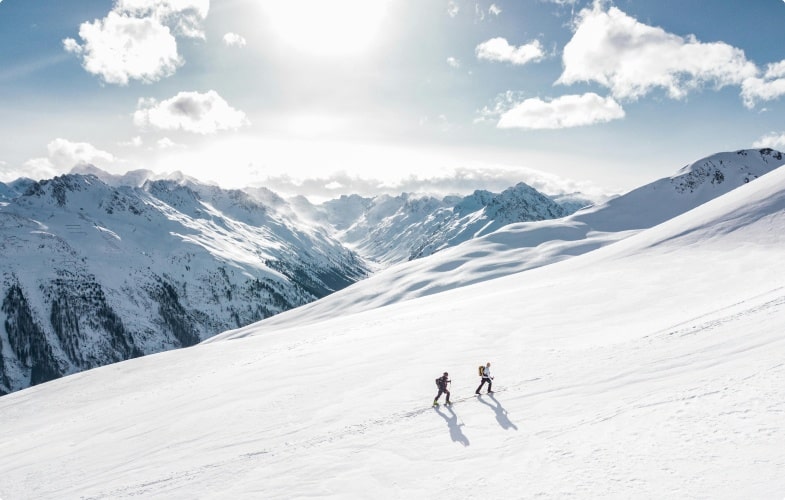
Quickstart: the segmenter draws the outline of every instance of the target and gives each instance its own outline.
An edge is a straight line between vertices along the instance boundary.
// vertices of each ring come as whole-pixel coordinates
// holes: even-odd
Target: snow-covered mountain
[[[5,203],[23,194],[35,181],[30,179],[22,178],[7,184],[0,182],[0,203]]]
[[[407,193],[396,196],[385,195],[373,198],[364,198],[357,196],[345,196],[325,203],[318,207],[324,217],[338,232],[337,237],[369,259],[386,265],[420,258],[492,232],[506,225],[517,222],[560,218],[568,214],[577,201],[571,199],[563,206],[523,182],[500,193],[494,193],[479,190],[466,197],[451,196],[440,199],[434,197]]]
[[[605,230],[630,229],[625,239],[564,260],[521,272],[361,312],[345,309],[316,324],[308,315],[282,314],[192,347],[127,361],[66,377],[0,398],[0,498],[368,498],[599,498],[780,498],[785,490],[785,431],[783,427],[785,364],[785,277],[780,266],[785,240],[785,167],[768,172],[677,216],[656,225],[651,209],[672,210],[652,201],[627,207],[640,211],[642,220],[595,208],[583,215]],[[487,237],[471,241],[488,267],[508,265],[503,251],[494,261],[499,242]],[[454,406],[431,408],[435,378],[448,370]],[[677,177],[650,190],[655,199],[676,202],[690,192]],[[477,365],[491,360],[495,394],[475,397]],[[461,273],[462,260],[446,260],[447,250],[421,260],[438,262],[444,274]],[[722,184],[705,183],[690,194],[701,196],[735,177],[724,170]],[[393,274],[375,284],[378,292],[401,285]],[[611,207],[625,206],[620,198]]]
[[[199,183],[180,174],[161,179],[143,169],[118,177],[84,165],[74,174],[39,183],[23,180],[2,187],[6,197],[0,211],[2,242],[0,296],[0,394],[67,374],[136,356],[193,344],[224,330],[239,327],[326,296],[366,276],[372,267],[395,265],[358,284],[292,313],[315,322],[345,311],[360,311],[545,265],[604,246],[684,212],[749,181],[784,163],[782,154],[768,149],[717,154],[689,165],[671,178],[663,179],[604,203],[555,220],[568,209],[522,183],[499,194],[478,191],[468,197],[437,198],[407,194],[366,199],[354,195],[316,206],[303,199],[286,200],[263,188],[230,191]],[[287,315],[265,323],[269,327],[289,321]],[[433,254],[435,259],[414,259]]]
[[[72,174],[29,185],[23,194],[7,201],[0,213],[0,395],[70,373],[141,355],[194,344],[222,331],[244,325],[320,298],[366,276],[368,268],[362,258],[344,247],[321,228],[308,226],[263,204],[241,191],[229,191],[184,180],[146,180],[143,175],[131,175],[132,182],[142,181],[141,188],[128,184],[129,176],[110,185],[93,175]]]
[[[303,199],[285,200],[268,189],[223,190],[177,173],[163,177],[142,169],[115,176],[90,165],[80,165],[69,175],[38,183],[24,179],[1,187],[0,227],[5,251],[0,258],[2,314],[0,325],[0,395],[67,374],[132,357],[193,344],[223,330],[242,326],[320,298],[366,276],[372,269],[395,260],[427,254],[512,222],[563,215],[560,205],[523,184],[497,195],[480,191],[469,197],[442,201],[410,195],[356,201],[354,197],[317,207]]]
[[[491,233],[441,251],[430,258],[401,263],[378,272],[368,278],[326,298],[267,321],[262,328],[272,328],[288,323],[295,314],[300,322],[306,320],[317,322],[336,315],[357,312],[449,290],[547,265],[595,250],[657,225],[727,193],[785,164],[785,155],[770,149],[718,153],[685,166],[672,176],[658,180],[604,203],[589,207],[559,219],[510,224]]]

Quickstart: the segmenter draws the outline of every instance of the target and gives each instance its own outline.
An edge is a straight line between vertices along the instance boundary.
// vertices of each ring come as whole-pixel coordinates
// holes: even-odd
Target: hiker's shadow
[[[463,433],[461,428],[464,424],[458,422],[458,415],[453,411],[452,407],[448,405],[446,408],[449,413],[449,415],[441,411],[441,407],[434,407],[436,411],[447,423],[449,430],[451,439],[455,442],[457,442],[465,446],[469,446],[469,440]]]
[[[495,404],[486,401],[482,396],[478,397],[478,401],[492,409],[495,413],[496,419],[500,426],[505,430],[510,429],[518,430],[517,426],[509,419],[507,411],[502,406],[492,393],[487,395]]]

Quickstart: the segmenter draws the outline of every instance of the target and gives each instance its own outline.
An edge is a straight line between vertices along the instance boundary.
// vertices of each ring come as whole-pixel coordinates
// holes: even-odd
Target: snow
[[[0,498],[24,498],[450,498],[783,498],[785,494],[785,360],[785,275],[781,270],[785,239],[785,168],[781,168],[657,226],[625,233],[626,237],[567,259],[555,259],[542,266],[419,297],[354,310],[332,301],[332,312],[303,308],[224,334],[195,347],[153,355],[76,374],[0,398]],[[346,298],[379,292],[400,283],[393,271],[354,286]],[[431,408],[435,378],[447,369],[455,406]],[[477,364],[492,361],[496,394],[474,397]],[[493,264],[495,240],[486,237],[473,243],[488,267]],[[444,272],[459,272],[462,263],[434,255]]]
[[[324,299],[274,317],[264,323],[264,329],[290,322],[295,316],[300,324],[305,319],[320,321],[337,313],[358,312],[521,272],[571,258],[616,242],[682,214],[774,170],[785,163],[782,153],[765,149],[719,153],[687,165],[674,176],[658,180],[602,204],[590,207],[560,219],[510,224],[490,234],[441,251],[427,259],[418,259],[394,266]],[[715,181],[720,175],[722,182]]]

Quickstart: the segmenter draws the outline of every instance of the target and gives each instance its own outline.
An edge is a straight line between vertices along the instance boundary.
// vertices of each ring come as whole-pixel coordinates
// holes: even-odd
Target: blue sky
[[[319,199],[351,192],[366,194],[419,190],[460,193],[477,188],[499,190],[521,181],[551,193],[578,190],[594,193],[622,192],[675,172],[681,166],[716,152],[764,146],[785,150],[785,2],[781,0],[623,0],[611,1],[529,0],[224,0],[218,3],[207,0],[0,0],[0,182],[23,176],[43,178],[67,172],[77,163],[91,163],[115,174],[142,168],[164,173],[178,171],[227,186],[264,185],[285,195],[299,193]]]

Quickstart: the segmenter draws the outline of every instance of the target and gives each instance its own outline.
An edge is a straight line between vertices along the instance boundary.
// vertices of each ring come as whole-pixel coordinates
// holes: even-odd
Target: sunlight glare
[[[277,39],[287,46],[300,52],[318,56],[329,56],[340,57],[358,55],[368,52],[373,46],[383,28],[383,23],[388,12],[389,0],[278,0],[263,3],[264,14],[268,19],[268,24]]]

